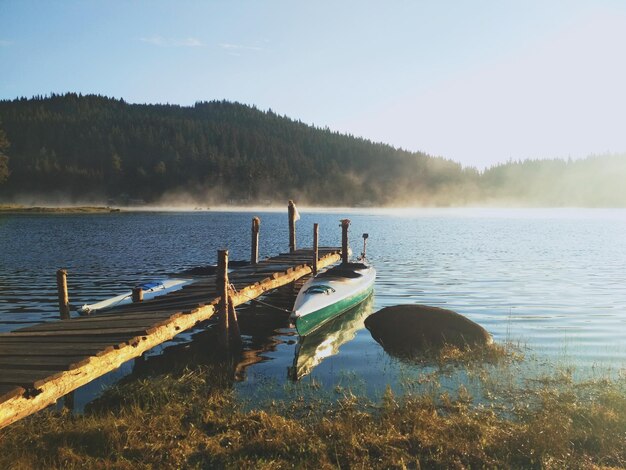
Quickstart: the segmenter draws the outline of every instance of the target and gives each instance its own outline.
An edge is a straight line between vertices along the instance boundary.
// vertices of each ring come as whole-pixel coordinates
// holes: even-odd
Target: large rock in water
[[[368,317],[365,321],[365,325],[370,332],[373,338],[392,354],[411,355],[440,348],[445,345],[452,345],[461,348],[489,345],[492,341],[491,336],[484,328],[461,315],[451,310],[422,305],[399,305],[384,308]]]

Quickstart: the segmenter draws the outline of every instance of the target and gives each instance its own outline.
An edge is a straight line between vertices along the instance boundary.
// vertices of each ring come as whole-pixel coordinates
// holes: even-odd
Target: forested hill
[[[622,188],[626,175],[626,157],[612,155],[591,157],[580,161],[544,160],[505,163],[481,172],[445,159],[397,149],[390,146],[310,126],[279,115],[236,103],[224,102],[203,102],[191,107],[168,105],[139,105],[100,96],[68,94],[0,102],[0,200],[9,201],[22,196],[34,196],[39,200],[68,198],[78,201],[112,201],[116,204],[140,200],[150,203],[182,202],[201,205],[234,202],[241,204],[283,203],[288,197],[304,203],[326,205],[428,205],[507,204],[541,206],[626,206],[626,192]]]
[[[192,107],[168,105],[138,105],[104,97],[68,94],[0,102],[0,126],[4,128],[11,146],[6,152],[9,157],[10,176],[0,189],[5,197],[17,194],[66,194],[74,198],[131,198],[154,202],[165,196],[194,197],[199,203],[237,201],[253,203],[272,201],[283,203],[286,198],[321,204],[357,204],[367,202],[389,204],[395,201],[422,201],[428,204],[441,203],[437,199],[446,189],[468,179],[469,173],[453,162],[406,151],[318,128],[248,106],[227,102],[201,102]]]

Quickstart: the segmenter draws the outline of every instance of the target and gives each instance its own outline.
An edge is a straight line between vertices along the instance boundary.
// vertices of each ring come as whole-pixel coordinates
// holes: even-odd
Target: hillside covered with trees
[[[200,102],[191,107],[172,105],[140,105],[100,96],[70,94],[0,102],[0,145],[0,197],[7,202],[24,196],[81,201],[112,201],[116,204],[140,200],[150,203],[173,203],[212,204],[234,202],[245,204],[283,203],[289,197],[308,204],[333,205],[417,205],[434,206],[480,204],[626,206],[626,192],[621,188],[626,176],[626,158],[622,156],[599,156],[577,161],[543,160],[505,163],[481,172],[446,159],[408,151],[320,128],[241,104],[222,101]]]

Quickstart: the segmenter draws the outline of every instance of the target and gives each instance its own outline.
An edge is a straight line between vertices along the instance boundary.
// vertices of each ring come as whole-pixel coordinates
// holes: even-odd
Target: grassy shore
[[[490,394],[497,390],[500,397],[472,397],[461,383],[453,393],[405,393],[397,397],[389,389],[378,403],[356,396],[347,390],[337,391],[337,400],[313,400],[295,397],[288,402],[246,403],[237,397],[232,388],[232,367],[222,365],[203,366],[129,380],[110,389],[88,407],[83,415],[73,415],[68,412],[44,411],[0,431],[0,468],[416,468],[621,468],[626,466],[626,381],[624,377],[578,382],[562,371],[538,380],[511,382],[497,365],[476,374],[489,385]],[[444,376],[448,370],[449,364],[438,369]],[[438,379],[436,373],[428,378],[435,383]]]
[[[0,214],[4,213],[5,214],[83,214],[81,213],[89,214],[100,213],[119,212],[119,209],[103,206],[60,206],[56,207],[40,206],[26,206],[15,204],[0,204]]]

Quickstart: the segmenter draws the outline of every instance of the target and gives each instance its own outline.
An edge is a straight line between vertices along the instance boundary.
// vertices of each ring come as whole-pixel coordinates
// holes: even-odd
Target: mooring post
[[[314,222],[313,229],[313,264],[312,266],[313,274],[316,275],[318,271],[319,248],[318,244],[319,238],[319,224]]]
[[[260,217],[253,217],[252,221],[251,236],[251,257],[250,261],[252,265],[256,265],[258,262],[258,247],[259,241],[260,221]]]
[[[231,297],[229,297],[228,306],[229,328],[230,326],[229,344],[234,347],[240,348],[242,344],[240,331],[238,323],[237,315],[235,307]]]
[[[348,263],[349,259],[349,249],[348,234],[348,230],[350,223],[350,219],[341,219],[342,235],[342,263]]]
[[[289,200],[288,205],[289,230],[289,249],[290,253],[295,252],[296,248],[296,230],[295,226],[296,218],[296,210],[294,202],[291,200]]]
[[[135,286],[132,290],[132,302],[135,303],[142,302],[143,300],[143,289],[139,286]]]
[[[69,298],[67,284],[67,271],[64,269],[59,269],[56,273],[59,307],[60,317],[63,321],[70,318],[70,313]]]
[[[219,310],[222,339],[224,346],[228,348],[229,330],[229,291],[228,268],[228,250],[218,250],[218,258],[216,278],[216,284],[217,292],[220,297],[220,301],[218,307]]]

